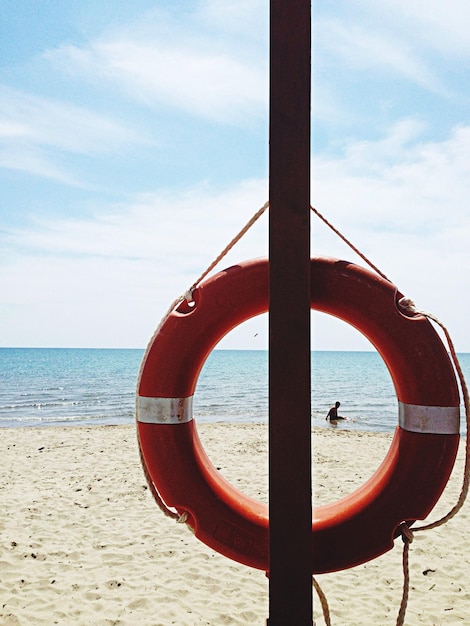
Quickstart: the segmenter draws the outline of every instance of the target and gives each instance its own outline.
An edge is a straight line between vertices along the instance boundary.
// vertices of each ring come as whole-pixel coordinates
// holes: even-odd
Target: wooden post
[[[270,118],[269,193],[270,203],[269,226],[270,271],[269,332],[269,493],[270,537],[269,605],[268,626],[312,626],[312,523],[310,365],[310,103],[311,59],[311,13],[310,0],[270,0]]]

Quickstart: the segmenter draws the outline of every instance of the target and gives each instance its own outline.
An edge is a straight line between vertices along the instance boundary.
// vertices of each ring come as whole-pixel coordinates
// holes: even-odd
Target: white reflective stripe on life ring
[[[137,405],[137,421],[143,423],[166,424],[178,424],[190,422],[193,418],[193,396],[178,398],[159,398],[138,396]]]
[[[413,432],[429,434],[441,434],[446,435],[459,434],[460,430],[460,410],[458,406],[454,407],[424,406],[403,403],[399,401],[399,426],[405,430]]]

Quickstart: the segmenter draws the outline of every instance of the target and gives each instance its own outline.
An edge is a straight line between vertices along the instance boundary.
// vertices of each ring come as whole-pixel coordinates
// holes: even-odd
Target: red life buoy
[[[400,523],[424,519],[438,500],[450,476],[459,444],[459,393],[453,369],[445,348],[429,321],[421,315],[408,316],[399,310],[397,303],[401,296],[394,285],[367,270],[350,263],[333,259],[316,258],[311,261],[311,307],[342,319],[363,333],[380,353],[391,375],[397,395],[399,419],[391,447],[379,469],[361,488],[334,503],[314,508],[312,526],[312,573],[324,573],[352,567],[378,556],[391,549]],[[268,259],[245,262],[227,269],[206,280],[195,290],[193,307],[184,302],[169,314],[154,337],[142,365],[137,401],[137,423],[139,443],[146,472],[166,505],[187,516],[187,522],[201,541],[231,559],[265,571],[269,571],[268,507],[240,493],[219,474],[205,453],[198,436],[192,413],[192,399],[199,373],[208,355],[223,336],[245,320],[268,311]]]

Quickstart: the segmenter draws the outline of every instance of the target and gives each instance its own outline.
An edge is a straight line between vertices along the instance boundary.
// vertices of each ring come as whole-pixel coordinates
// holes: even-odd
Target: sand
[[[265,625],[268,614],[269,585],[264,573],[238,564],[217,554],[196,539],[186,527],[162,515],[148,490],[139,461],[134,426],[7,429],[0,430],[1,486],[0,622],[1,626],[46,624],[79,625],[180,626]],[[470,533],[467,503],[458,516],[442,528],[417,535],[410,552],[411,587],[406,624],[445,625],[470,624]],[[402,541],[398,540],[394,549],[374,561],[339,573],[317,576],[329,602],[333,626],[368,624],[376,626],[396,623],[402,588]],[[315,432],[315,496],[320,502],[333,501],[363,483],[380,464],[392,438],[387,434],[359,433],[333,428]],[[267,501],[267,429],[266,425],[200,424],[200,436],[211,459],[230,482],[249,495]],[[462,449],[453,476],[432,518],[444,512],[454,503],[460,490],[463,462]],[[317,597],[314,597],[314,618],[317,626],[325,624]]]

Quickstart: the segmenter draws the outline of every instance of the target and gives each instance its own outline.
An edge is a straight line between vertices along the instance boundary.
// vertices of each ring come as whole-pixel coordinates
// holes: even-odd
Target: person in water
[[[337,401],[334,406],[331,407],[325,419],[328,420],[332,421],[343,420],[347,418],[338,415],[338,408],[340,407],[340,403],[341,402]]]

